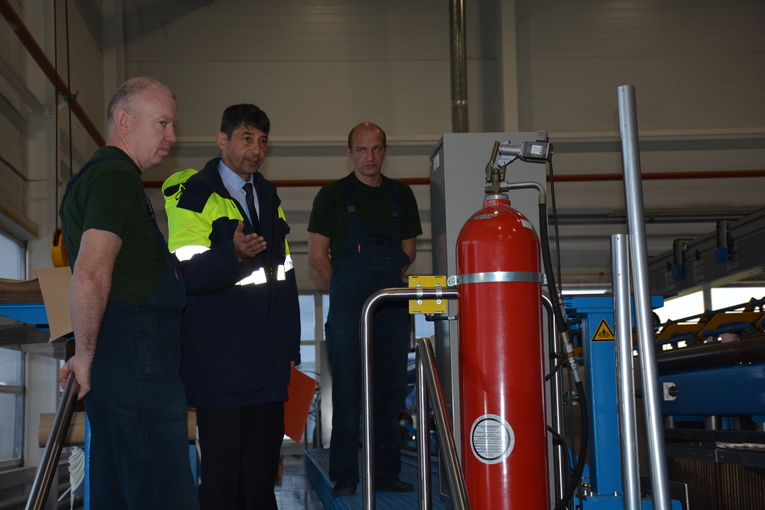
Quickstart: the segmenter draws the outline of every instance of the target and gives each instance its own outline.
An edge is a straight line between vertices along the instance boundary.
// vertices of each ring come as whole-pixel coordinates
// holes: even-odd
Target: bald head
[[[136,77],[126,81],[113,95],[108,107],[107,116],[107,138],[111,138],[114,134],[116,128],[114,114],[116,110],[120,109],[128,111],[135,111],[136,103],[141,101],[145,93],[149,91],[157,91],[172,98],[174,102],[176,99],[174,93],[165,85],[154,79],[147,77]]]
[[[131,158],[142,172],[160,164],[169,153],[172,145],[176,140],[175,130],[178,122],[178,111],[175,96],[169,88],[150,78],[140,77],[129,80],[119,88],[112,98],[108,109],[109,115],[107,137],[107,145],[119,148]]]
[[[349,160],[353,166],[356,177],[364,184],[374,187],[379,186],[382,182],[381,170],[388,150],[385,133],[379,126],[365,121],[353,128],[349,134],[346,152]]]
[[[375,132],[380,134],[382,138],[382,142],[384,146],[387,146],[387,141],[385,132],[380,127],[373,123],[369,122],[362,122],[353,128],[350,132],[348,136],[348,149],[353,150],[354,136],[360,133],[365,133],[370,134]]]

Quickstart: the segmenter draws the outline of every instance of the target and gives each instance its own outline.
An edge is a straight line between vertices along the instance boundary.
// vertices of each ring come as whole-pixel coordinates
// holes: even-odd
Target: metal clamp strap
[[[423,284],[418,283],[416,287],[417,290],[416,295],[416,300],[418,305],[422,305],[423,299]],[[440,305],[442,301],[442,286],[437,282],[435,286],[436,294],[435,300],[436,304]]]
[[[496,272],[475,273],[459,275],[453,275],[448,278],[447,283],[450,286],[455,286],[463,284],[474,283],[505,282],[526,282],[547,284],[545,274],[533,272],[518,272],[498,271]]]

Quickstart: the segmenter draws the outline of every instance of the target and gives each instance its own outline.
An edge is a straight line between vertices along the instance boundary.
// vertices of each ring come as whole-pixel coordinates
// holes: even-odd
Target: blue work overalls
[[[391,219],[390,225],[380,226],[358,220],[349,178],[345,178],[342,185],[344,198],[350,219],[348,234],[338,255],[334,257],[333,270],[330,285],[330,305],[325,330],[333,380],[332,387],[333,412],[329,475],[333,481],[346,478],[359,482],[358,459],[361,388],[360,321],[363,305],[369,296],[380,289],[402,286],[402,268],[409,263],[409,259],[402,249],[399,234],[400,211],[398,185],[390,181]],[[407,378],[407,359],[411,329],[406,301],[381,302],[374,313],[372,342],[374,403],[375,477],[397,475],[400,471],[400,454],[401,436],[399,431],[398,418],[405,405]]]
[[[164,275],[149,302],[130,304],[109,299],[103,320],[91,371],[91,391],[83,398],[91,429],[89,507],[94,510],[139,510],[198,509],[198,497],[189,462],[185,392],[180,378],[181,316],[186,298],[179,262],[169,251],[146,199],[156,232],[156,241],[166,260]],[[72,180],[67,189],[93,164],[108,158],[91,160]]]

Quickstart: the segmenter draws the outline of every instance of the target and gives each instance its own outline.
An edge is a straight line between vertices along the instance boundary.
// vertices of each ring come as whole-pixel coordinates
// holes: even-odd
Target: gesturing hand
[[[238,260],[241,262],[245,259],[254,257],[265,250],[267,244],[262,236],[256,233],[249,234],[245,235],[243,231],[244,227],[243,221],[239,221],[236,231],[234,232],[233,241],[234,250]]]

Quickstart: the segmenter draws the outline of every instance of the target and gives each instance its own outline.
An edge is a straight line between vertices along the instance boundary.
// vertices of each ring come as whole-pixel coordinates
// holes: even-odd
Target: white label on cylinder
[[[489,414],[478,417],[472,425],[470,436],[472,452],[477,459],[486,464],[493,464],[500,463],[508,457],[514,448],[515,439],[513,430],[509,423],[500,416]]]
[[[521,225],[525,227],[533,230],[534,229],[533,225],[529,220],[525,219],[521,219]]]

